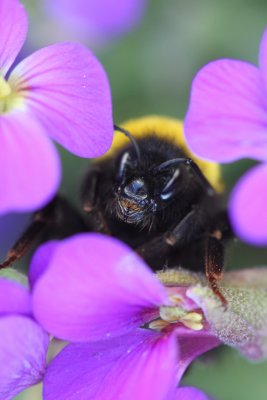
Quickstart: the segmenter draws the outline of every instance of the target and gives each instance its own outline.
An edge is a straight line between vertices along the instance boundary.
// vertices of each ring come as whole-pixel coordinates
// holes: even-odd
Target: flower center
[[[21,107],[23,98],[21,94],[14,91],[11,86],[5,78],[0,74],[0,114],[8,112],[11,109],[17,107]]]
[[[182,299],[179,295],[170,296],[170,300],[175,305],[171,306],[161,306],[159,310],[160,316],[158,319],[150,322],[149,327],[151,329],[160,331],[164,329],[172,324],[182,324],[188,328],[192,330],[197,331],[202,330],[204,326],[203,323],[203,315],[200,311],[196,310],[191,310],[189,311],[182,307]]]
[[[0,75],[0,100],[1,102],[11,94],[11,88],[7,81]]]

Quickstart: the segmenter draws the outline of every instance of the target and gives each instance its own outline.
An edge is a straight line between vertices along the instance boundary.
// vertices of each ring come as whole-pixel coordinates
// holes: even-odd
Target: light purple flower
[[[10,73],[10,68],[19,52],[25,39],[27,28],[27,16],[23,7],[18,0],[0,0],[0,18],[1,22],[0,35],[0,167],[1,194],[0,199],[0,214],[12,211],[24,211],[39,208],[55,194],[60,180],[60,165],[58,155],[50,137],[73,153],[82,157],[95,157],[104,153],[111,144],[113,133],[110,89],[106,75],[96,58],[85,48],[78,44],[68,43],[57,44],[39,50],[21,62]]]
[[[259,56],[259,67],[243,61],[225,59],[212,62],[199,71],[193,82],[190,103],[185,122],[185,136],[190,147],[198,156],[221,162],[229,162],[244,158],[251,158],[264,163],[253,168],[241,178],[232,193],[229,206],[231,219],[237,235],[244,240],[257,245],[267,245],[267,184],[267,85],[267,29],[261,40]]]
[[[0,277],[0,330],[1,334],[0,349],[0,396],[1,400],[10,400],[21,391],[39,382],[43,377],[46,366],[46,354],[48,346],[48,334],[32,319],[31,297],[28,289],[18,283],[5,278]]]
[[[51,362],[44,379],[44,399],[77,399],[81,400],[100,399],[111,400],[119,398],[144,400],[150,398],[156,400],[175,399],[176,387],[189,363],[200,354],[220,344],[220,340],[210,331],[199,307],[187,297],[185,288],[165,288],[141,259],[124,244],[114,239],[95,234],[82,234],[60,242],[51,242],[41,247],[34,256],[30,271],[30,280],[33,287],[33,308],[35,317],[44,328],[55,336],[72,342]]]
[[[79,35],[86,38],[98,40],[110,40],[133,29],[143,16],[147,1],[148,0],[77,0],[44,0],[46,8],[50,14],[56,18],[57,22],[63,23],[68,29],[72,29],[74,34]]]

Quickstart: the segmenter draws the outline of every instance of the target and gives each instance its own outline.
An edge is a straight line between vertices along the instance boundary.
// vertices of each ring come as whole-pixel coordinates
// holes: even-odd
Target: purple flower
[[[67,28],[71,28],[75,34],[83,37],[92,38],[100,40],[109,40],[133,29],[142,17],[146,6],[147,0],[77,0],[44,0],[46,8],[50,14],[56,18],[56,20],[65,24]]]
[[[75,154],[82,157],[95,157],[105,152],[111,144],[113,133],[110,90],[106,75],[98,61],[87,49],[78,44],[66,43],[49,46],[36,52],[21,62],[10,73],[10,68],[21,48],[25,39],[27,28],[27,16],[23,7],[17,0],[0,0],[0,18],[1,22],[0,35],[0,175],[1,186],[0,213],[12,211],[24,211],[39,208],[55,194],[60,180],[60,165],[58,155],[50,137]]]
[[[72,342],[51,362],[44,379],[44,399],[106,399],[126,398],[131,399],[175,399],[176,387],[188,364],[198,355],[220,344],[220,340],[211,332],[199,306],[186,296],[186,288],[165,288],[141,259],[124,244],[110,238],[95,234],[82,234],[60,242],[51,242],[38,250],[33,259],[30,272],[30,280],[33,287],[33,303],[34,315],[42,326],[55,336]]]
[[[1,365],[0,372],[0,396],[1,400],[6,400],[13,399],[15,395],[26,388],[35,384],[42,380],[46,366],[46,354],[48,346],[48,335],[44,331],[32,318],[31,300],[30,294],[28,289],[18,283],[2,277],[0,279],[0,330],[1,334],[0,349],[0,361]]]
[[[221,162],[229,162],[244,158],[251,158],[262,162],[243,176],[236,186],[231,196],[229,207],[233,226],[238,236],[246,241],[258,245],[267,245],[267,213],[266,208],[267,196],[267,147],[267,31],[265,31],[260,45],[259,60],[259,68],[246,62],[235,60],[218,60],[207,65],[198,73],[193,82],[189,109],[185,121],[185,136],[190,147],[198,156]]]

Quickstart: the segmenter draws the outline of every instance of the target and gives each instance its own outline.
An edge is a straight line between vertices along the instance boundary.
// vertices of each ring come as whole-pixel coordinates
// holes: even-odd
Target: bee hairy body
[[[205,270],[205,242],[208,236],[214,231],[221,231],[224,240],[228,234],[229,226],[223,209],[221,192],[222,186],[220,168],[218,164],[198,159],[188,150],[183,135],[182,124],[178,121],[163,117],[146,117],[130,121],[122,126],[134,136],[140,155],[138,159],[134,148],[127,138],[117,133],[110,151],[102,157],[94,161],[84,181],[82,198],[84,204],[90,203],[91,215],[96,210],[101,210],[105,220],[105,226],[102,231],[123,241],[133,248],[146,260],[154,271],[166,267],[180,266],[193,270]],[[156,168],[170,160],[189,158],[201,166],[207,180],[214,189],[214,193],[211,197],[192,169],[185,164],[180,164],[159,172]],[[145,187],[144,196],[125,195],[125,189],[133,182]],[[172,232],[188,215],[192,215],[179,233],[179,243],[170,244]],[[98,185],[94,200],[89,198],[92,175],[98,175]],[[176,172],[176,176],[172,184],[173,193],[166,192],[164,197],[161,192],[164,186],[164,181],[171,182]],[[101,223],[97,222],[91,229],[96,230]],[[122,176],[118,176],[118,170],[123,169]],[[142,205],[146,194],[147,204]],[[127,160],[123,160],[125,153],[129,156]]]
[[[22,256],[35,236],[46,229],[49,237],[58,236],[64,237],[79,231],[91,231],[103,233],[120,239],[134,249],[148,264],[154,271],[167,267],[181,267],[197,271],[205,271],[210,285],[215,293],[225,302],[216,284],[222,273],[224,261],[224,244],[232,234],[222,199],[222,184],[219,164],[199,159],[187,148],[184,137],[182,123],[171,118],[152,116],[129,121],[120,128],[115,126],[114,140],[110,150],[103,156],[92,161],[83,180],[81,192],[82,213],[78,212],[64,199],[58,196],[47,206],[34,215],[32,224],[11,250],[7,258],[0,267],[4,268]]]

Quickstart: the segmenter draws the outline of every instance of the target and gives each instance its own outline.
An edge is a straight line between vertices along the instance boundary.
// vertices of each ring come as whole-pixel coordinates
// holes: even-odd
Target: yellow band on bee
[[[187,147],[183,131],[183,125],[182,121],[167,117],[157,116],[148,116],[140,118],[134,119],[127,121],[120,126],[127,130],[137,139],[141,138],[152,134],[161,139],[166,140],[181,148],[187,156],[195,161],[207,179],[217,192],[221,192],[223,189],[220,166],[216,163],[200,159],[193,154]],[[121,148],[129,143],[129,139],[119,132],[115,132],[113,142],[111,148],[105,155],[101,157],[103,159],[110,156],[114,156]]]

